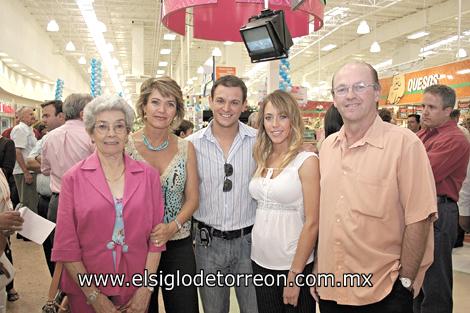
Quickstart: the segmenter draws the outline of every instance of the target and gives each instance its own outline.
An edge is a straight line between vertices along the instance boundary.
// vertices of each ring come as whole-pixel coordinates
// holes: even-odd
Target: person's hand
[[[25,172],[24,175],[25,183],[28,184],[28,185],[33,183],[33,177],[31,173],[27,172]]]
[[[283,303],[293,305],[295,308],[297,305],[298,299],[300,291],[300,287],[296,285],[295,280],[295,275],[294,273],[289,271],[288,277],[287,280],[287,285],[288,286],[284,287],[283,294]]]
[[[135,292],[132,298],[130,299],[128,303],[123,306],[119,308],[119,311],[129,313],[145,313],[147,310],[149,305],[151,294],[152,293],[148,288],[144,287],[139,287]]]
[[[118,309],[115,306],[106,296],[100,293],[97,297],[95,301],[91,304],[95,313],[119,313]]]
[[[19,231],[23,228],[22,227],[24,220],[20,215],[20,212],[16,211],[6,211],[1,213],[0,214],[0,230],[2,231],[6,231],[10,232]]]
[[[151,242],[155,243],[157,246],[161,246],[165,244],[175,233],[175,228],[178,229],[176,227],[172,227],[176,225],[171,225],[173,222],[169,224],[161,223],[159,224],[154,227],[151,233]]]

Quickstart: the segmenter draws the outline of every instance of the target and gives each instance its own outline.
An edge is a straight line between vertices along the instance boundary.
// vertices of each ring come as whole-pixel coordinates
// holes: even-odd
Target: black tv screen
[[[243,31],[243,35],[250,54],[264,54],[272,52],[275,50],[273,43],[266,27],[267,26],[263,26],[250,29]]]

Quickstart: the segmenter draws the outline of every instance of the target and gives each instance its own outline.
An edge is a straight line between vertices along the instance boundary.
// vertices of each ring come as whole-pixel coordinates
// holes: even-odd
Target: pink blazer
[[[123,201],[123,214],[125,237],[125,245],[113,244],[112,237],[115,221],[115,209],[113,197],[107,184],[97,153],[96,152],[86,159],[81,161],[66,172],[62,179],[62,184],[59,200],[56,231],[52,256],[52,261],[69,262],[83,261],[88,273],[98,273],[125,274],[127,283],[131,281],[131,276],[136,273],[143,273],[148,252],[162,252],[166,247],[158,247],[150,242],[150,234],[153,227],[162,222],[164,212],[159,173],[147,164],[132,159],[125,154],[125,183]],[[134,287],[127,288],[113,287],[109,284],[98,288],[106,295],[119,295],[129,299],[135,291]],[[61,286],[66,293],[77,294],[82,292],[65,270],[62,275]],[[114,250],[116,254],[117,272],[114,268],[113,255]]]

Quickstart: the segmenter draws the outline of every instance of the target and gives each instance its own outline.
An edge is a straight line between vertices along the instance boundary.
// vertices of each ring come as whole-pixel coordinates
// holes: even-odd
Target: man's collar
[[[360,139],[348,147],[352,148],[364,145],[366,143],[367,143],[381,149],[384,147],[384,132],[386,125],[386,123],[382,121],[380,117],[377,114],[374,121],[361,139]],[[334,141],[336,143],[347,142],[345,132],[345,128],[343,125]]]

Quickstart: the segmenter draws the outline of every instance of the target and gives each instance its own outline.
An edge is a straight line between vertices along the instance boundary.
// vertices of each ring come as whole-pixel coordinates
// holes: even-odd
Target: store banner
[[[380,82],[382,90],[379,102],[379,106],[392,105],[397,105],[420,104],[422,100],[422,95],[425,88],[435,84],[443,84],[452,87],[456,92],[458,99],[470,97],[470,59],[462,61],[434,67],[415,72],[405,73],[399,73],[392,77],[381,79]]]
[[[221,77],[228,75],[232,75],[236,76],[236,67],[231,67],[217,66],[216,69],[216,80],[220,78]]]

